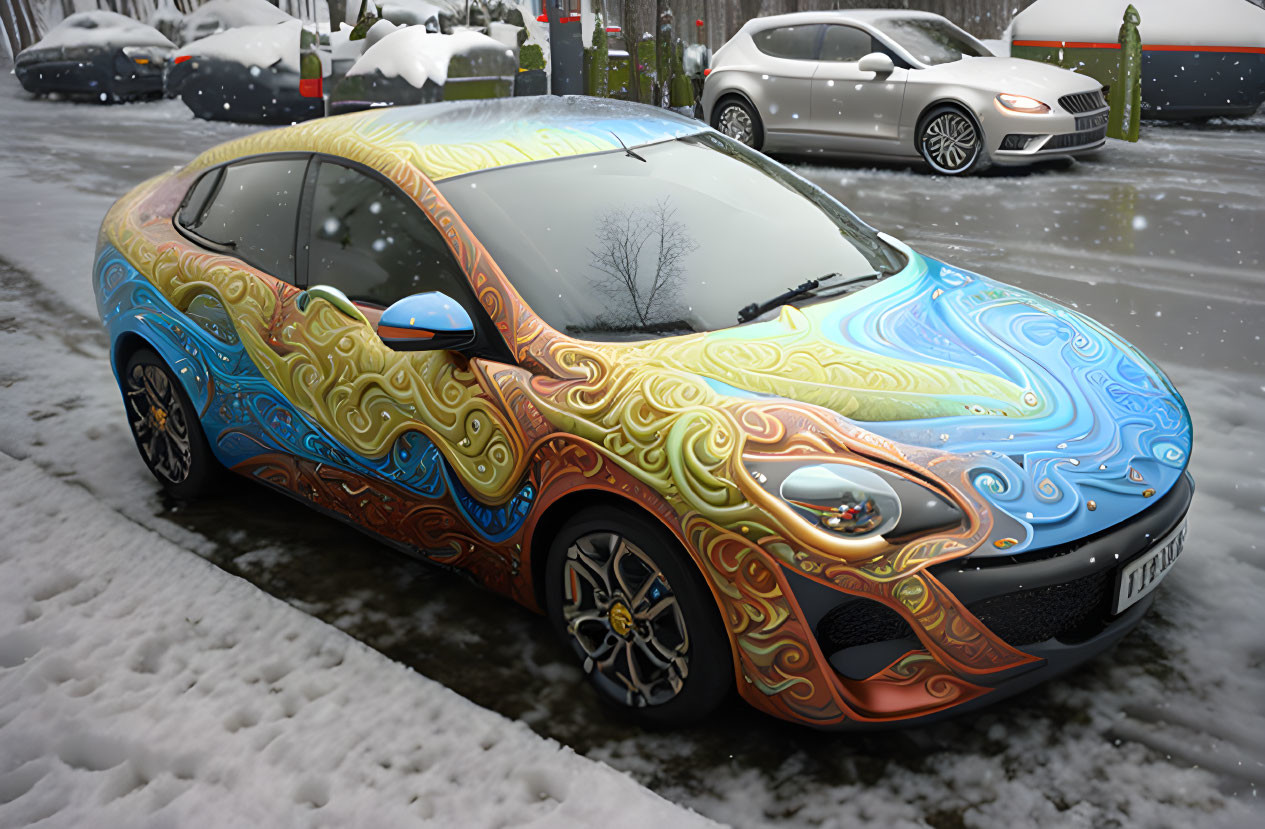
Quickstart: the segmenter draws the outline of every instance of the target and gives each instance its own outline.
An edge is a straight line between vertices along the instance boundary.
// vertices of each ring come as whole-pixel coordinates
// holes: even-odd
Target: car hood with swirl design
[[[1133,346],[1093,320],[1036,295],[910,252],[910,264],[901,272],[861,292],[799,308],[784,306],[778,319],[647,345],[655,363],[701,375],[719,391],[738,396],[774,396],[826,407],[889,440],[971,456],[976,467],[971,480],[984,495],[1026,529],[1026,536],[996,542],[994,552],[1008,554],[1076,540],[1132,517],[1170,489],[1187,466],[1192,440],[1191,421],[1182,399],[1163,373]]]

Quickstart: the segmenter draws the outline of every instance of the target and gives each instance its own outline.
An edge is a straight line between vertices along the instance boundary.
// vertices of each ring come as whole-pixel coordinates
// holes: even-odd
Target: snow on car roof
[[[126,16],[111,11],[86,11],[70,15],[49,31],[45,37],[31,46],[29,50],[99,46],[105,47],[146,46],[173,48],[173,44],[157,30]]]
[[[691,135],[708,130],[702,122],[658,108],[615,100],[573,96],[534,96],[520,98],[458,101],[379,109],[311,121],[285,128],[257,133],[216,147],[195,158],[187,169],[191,171],[254,154],[297,151],[326,152],[352,159],[387,172],[403,160],[411,163],[433,181],[514,164],[617,150],[623,145],[634,147]]]
[[[1132,4],[1140,15],[1139,31],[1143,44],[1265,47],[1265,11],[1246,0],[1200,0],[1198,13],[1193,13],[1190,0],[1039,0],[1013,18],[1012,39],[1088,43],[1116,43],[1126,7]]]
[[[458,31],[451,34],[432,33],[419,26],[408,26],[392,32],[370,47],[348,72],[348,76],[370,74],[376,71],[386,77],[400,77],[416,88],[420,88],[429,80],[440,85],[446,84],[450,60],[454,55],[485,49],[502,50],[513,56],[513,51],[486,35],[471,31]]]
[[[252,25],[264,25],[281,23],[297,19],[265,0],[211,0],[184,17],[183,35],[186,41],[218,31]]]
[[[247,66],[271,67],[275,65],[284,70],[299,72],[299,39],[302,22],[296,18],[279,24],[242,26],[224,31],[187,44],[179,50],[179,54],[232,61]]]

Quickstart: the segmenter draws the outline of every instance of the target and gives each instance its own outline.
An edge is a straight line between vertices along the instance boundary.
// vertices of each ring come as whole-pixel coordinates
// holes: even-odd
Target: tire
[[[988,154],[984,146],[984,135],[976,121],[960,107],[952,105],[942,105],[933,109],[922,118],[917,134],[917,147],[924,160],[934,171],[943,175],[956,176],[981,171],[989,166]]]
[[[192,403],[181,385],[164,361],[153,350],[142,348],[133,353],[128,360],[120,380],[130,428],[142,459],[166,492],[180,500],[190,500],[211,493],[222,477],[223,468],[212,453]]]
[[[576,655],[600,698],[647,726],[674,726],[696,721],[713,711],[726,697],[733,686],[733,665],[730,647],[716,603],[682,546],[664,527],[630,509],[611,505],[582,509],[561,528],[550,547],[546,567],[546,611],[556,632]]]
[[[721,100],[713,112],[712,126],[723,134],[756,150],[761,150],[765,138],[761,119],[753,107],[741,98],[730,97]]]

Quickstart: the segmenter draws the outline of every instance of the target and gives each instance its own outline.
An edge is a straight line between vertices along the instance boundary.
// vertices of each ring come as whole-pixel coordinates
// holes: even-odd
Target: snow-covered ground
[[[0,453],[0,693],[0,826],[198,826],[499,826],[576,827],[710,824],[654,795],[625,776],[466,699],[191,554],[120,514],[82,488],[58,479],[34,462]]]
[[[87,279],[99,220],[111,200],[137,181],[247,128],[193,121],[178,101],[108,107],[28,101],[11,80],[0,90],[0,453],[0,494],[0,665],[30,651],[31,661],[0,670],[0,825],[17,822],[46,786],[71,802],[57,822],[76,823],[93,803],[115,822],[142,823],[164,796],[189,788],[154,818],[181,823],[181,798],[210,804],[210,791],[238,796],[242,822],[353,823],[360,803],[373,804],[367,818],[420,815],[403,793],[426,778],[376,767],[378,738],[388,746],[439,745],[424,716],[391,718],[370,688],[387,688],[405,709],[464,711],[477,724],[450,739],[460,759],[488,732],[528,753],[549,782],[590,773],[517,817],[551,822],[542,809],[583,822],[582,796],[606,810],[664,808],[635,787],[598,789],[610,772],[569,770],[582,761],[465,702],[317,622],[318,618],[462,696],[632,775],[666,798],[738,826],[1249,826],[1265,822],[1265,681],[1265,366],[1265,120],[1146,128],[1138,146],[1112,145],[1095,160],[953,182],[909,171],[789,160],[876,225],[928,253],[1069,302],[1117,329],[1162,364],[1186,396],[1196,423],[1196,495],[1187,550],[1143,625],[1113,652],[1084,669],[992,709],[930,728],[863,735],[816,734],[765,718],[734,702],[704,724],[678,732],[647,734],[598,706],[543,621],[454,578],[392,555],[353,532],[250,485],[206,504],[178,508],[163,501],[130,444]],[[524,802],[508,765],[497,760],[480,783],[488,811],[498,791]],[[452,791],[434,795],[439,823],[458,812],[468,779],[458,758]],[[229,630],[238,645],[223,655],[199,644]],[[40,600],[63,570],[79,574],[76,585]],[[308,677],[335,689],[313,702],[302,695]],[[102,620],[138,593],[146,598],[120,621]],[[321,667],[327,645],[356,670]],[[190,551],[256,584],[262,593],[202,563]],[[146,717],[173,713],[170,740]],[[169,644],[150,664],[144,645],[155,636]],[[304,738],[310,753],[278,756]],[[684,813],[653,818],[680,826]],[[152,701],[130,684],[149,682]],[[314,810],[311,793],[329,798]]]

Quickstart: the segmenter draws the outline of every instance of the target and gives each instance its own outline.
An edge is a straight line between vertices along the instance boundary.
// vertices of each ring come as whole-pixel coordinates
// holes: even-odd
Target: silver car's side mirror
[[[873,72],[877,75],[884,75],[889,74],[894,71],[895,66],[890,56],[884,53],[879,52],[875,52],[866,55],[861,58],[858,63],[858,70],[865,72]]]

